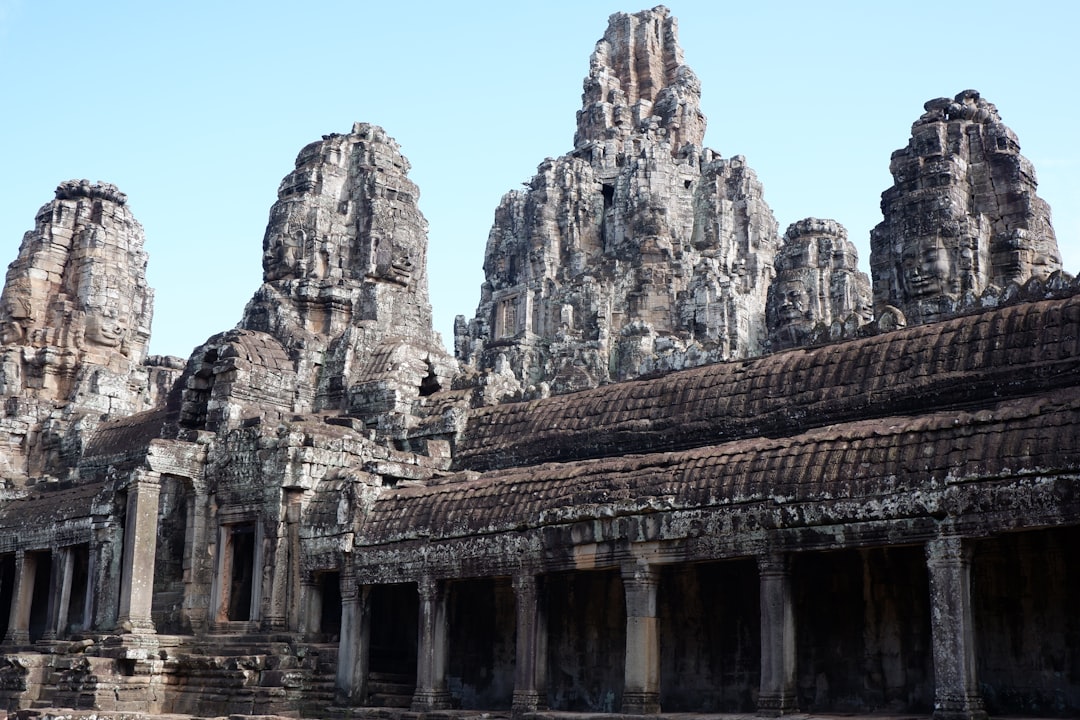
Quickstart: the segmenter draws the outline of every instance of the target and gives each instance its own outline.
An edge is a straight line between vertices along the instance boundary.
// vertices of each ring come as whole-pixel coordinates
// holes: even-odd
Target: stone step
[[[367,687],[368,693],[367,705],[375,707],[400,708],[409,708],[415,689],[415,676],[403,674],[372,672],[368,675]]]

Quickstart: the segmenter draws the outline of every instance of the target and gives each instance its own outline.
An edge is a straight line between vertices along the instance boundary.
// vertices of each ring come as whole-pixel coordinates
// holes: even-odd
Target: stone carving
[[[527,191],[508,195],[495,213],[478,316],[456,323],[456,349],[472,366],[459,376],[431,330],[426,285],[424,224],[403,156],[382,130],[366,124],[307,146],[283,184],[264,237],[264,280],[237,327],[214,335],[187,359],[142,357],[142,319],[114,288],[142,288],[141,241],[119,192],[109,186],[65,182],[26,241],[4,288],[0,478],[0,704],[21,718],[438,717],[642,716],[859,715],[975,720],[1014,715],[1080,716],[1075,548],[1080,546],[1080,281],[1060,271],[1015,279],[1016,260],[1033,256],[1033,225],[982,255],[949,255],[953,234],[937,232],[939,186],[917,173],[902,181],[881,233],[941,275],[895,273],[902,299],[953,294],[959,257],[1005,268],[956,304],[961,314],[929,325],[919,303],[880,305],[869,323],[869,287],[840,224],[811,218],[792,224],[777,251],[775,224],[746,161],[701,150],[695,84],[680,63],[672,19],[660,9],[616,17],[595,56],[575,152],[543,164]],[[956,122],[989,122],[990,112],[970,97],[944,109]],[[685,365],[699,366],[596,388],[601,383]],[[970,207],[958,220],[995,225]]]
[[[393,139],[377,126],[357,122],[349,134],[332,134],[301,149],[294,170],[281,181],[278,200],[271,210],[263,244],[264,283],[247,306],[239,328],[266,333],[276,339],[296,364],[295,411],[340,410],[390,423],[399,432],[412,414],[412,404],[435,388],[448,387],[458,369],[432,328],[426,271],[426,221],[417,207],[418,189],[407,175],[409,166]]]
[[[497,210],[485,253],[485,280],[475,318],[455,325],[455,350],[460,361],[476,370],[490,372],[504,362],[518,382],[497,384],[510,397],[566,392],[648,373],[758,354],[766,342],[763,309],[779,233],[774,219],[762,196],[762,187],[742,156],[726,159],[701,146],[706,121],[699,108],[700,84],[682,59],[675,20],[664,7],[629,15],[614,14],[592,57],[572,154],[544,161],[525,191],[508,192]]]
[[[871,273],[874,279],[874,305],[879,313],[887,305],[898,307],[912,324],[938,320],[968,305],[989,287],[1024,283],[1031,277],[1044,279],[1062,266],[1047,204],[1036,195],[1036,171],[1021,153],[1016,135],[1002,122],[996,108],[973,90],[965,90],[952,99],[940,98],[926,102],[924,114],[914,123],[908,146],[895,152],[890,165],[895,184],[881,195],[884,220],[871,233]]]
[[[142,229],[126,205],[127,197],[111,184],[71,180],[57,186],[54,200],[38,210],[34,229],[25,234],[17,258],[9,266],[0,305],[0,393],[13,400],[6,420],[21,431],[9,430],[6,452],[12,455],[5,464],[18,470],[14,475],[64,472],[53,464],[56,446],[65,444],[77,458],[79,442],[60,441],[82,414],[88,417],[77,424],[90,429],[102,415],[127,414],[151,407],[164,399],[163,387],[179,374],[170,362],[158,359],[153,370],[144,365],[150,333],[153,293],[144,279],[147,260]]]
[[[769,289],[766,310],[770,349],[778,350],[805,344],[815,336],[829,335],[827,330],[835,323],[841,327],[830,334],[851,336],[854,330],[872,320],[872,304],[869,278],[857,268],[857,252],[842,225],[832,220],[808,218],[788,226],[775,261],[776,277]]]

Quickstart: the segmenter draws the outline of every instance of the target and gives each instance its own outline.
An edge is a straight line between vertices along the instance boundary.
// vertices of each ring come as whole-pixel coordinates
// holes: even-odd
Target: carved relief
[[[872,320],[870,283],[868,277],[857,269],[857,253],[844,228],[835,221],[809,218],[790,225],[786,232],[775,262],[776,278],[770,288],[765,308],[771,349],[776,350],[802,345],[820,338],[834,322],[858,327]]]
[[[890,169],[896,184],[881,195],[884,220],[871,234],[871,268],[874,281],[874,302],[879,314],[887,304],[899,308],[912,324],[940,319],[968,305],[985,291],[1034,278],[1044,279],[1062,266],[1047,204],[1036,195],[1036,177],[1029,161],[1021,155],[1016,135],[1002,123],[996,108],[970,89],[952,99],[940,98],[926,102],[924,115],[914,123],[908,146],[894,153]]]

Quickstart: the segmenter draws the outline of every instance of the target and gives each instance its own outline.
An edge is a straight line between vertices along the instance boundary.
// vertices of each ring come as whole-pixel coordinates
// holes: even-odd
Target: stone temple
[[[656,715],[876,715],[959,719],[1080,716],[1080,284],[1063,271],[1047,205],[1036,195],[1036,174],[995,107],[972,90],[927,102],[904,148],[895,151],[866,276],[844,227],[834,219],[804,218],[781,233],[748,160],[705,149],[699,81],[683,60],[674,17],[664,7],[613,16],[590,61],[573,146],[496,208],[475,315],[457,319],[452,356],[433,330],[427,287],[427,230],[406,160],[384,129],[361,123],[304,147],[280,186],[263,241],[263,279],[236,326],[211,337],[186,359],[147,356],[153,296],[145,281],[144,237],[123,193],[108,183],[64,181],[38,213],[6,275],[0,310],[0,703],[18,717],[264,716],[391,719]]]

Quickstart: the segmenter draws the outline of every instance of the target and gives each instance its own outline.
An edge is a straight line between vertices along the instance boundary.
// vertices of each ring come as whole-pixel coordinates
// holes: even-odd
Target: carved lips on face
[[[948,292],[948,284],[951,273],[951,264],[946,250],[938,238],[925,238],[905,248],[902,260],[904,279],[909,296],[914,299],[919,299]]]
[[[115,308],[104,308],[97,311],[91,310],[87,313],[85,338],[90,342],[107,347],[118,347],[123,341],[128,327]]]

